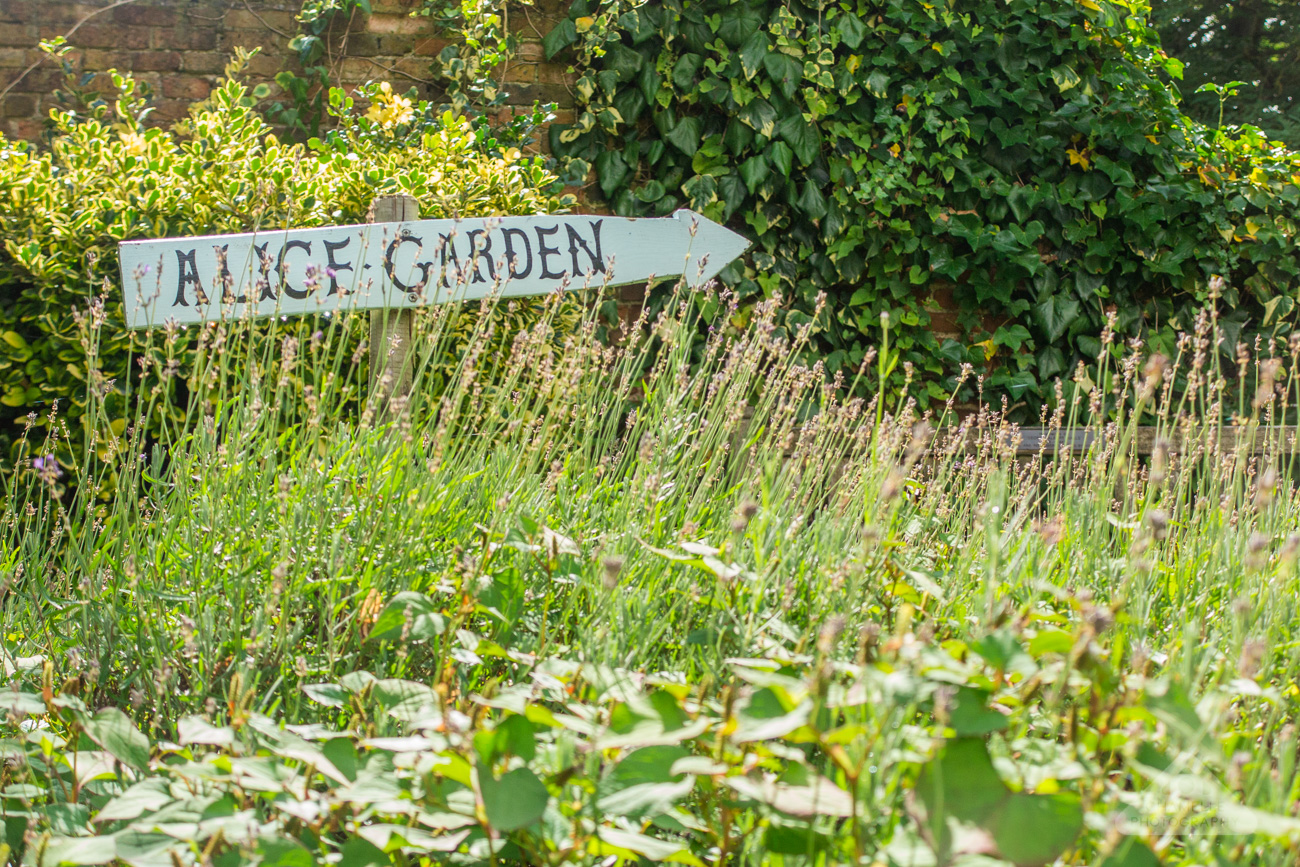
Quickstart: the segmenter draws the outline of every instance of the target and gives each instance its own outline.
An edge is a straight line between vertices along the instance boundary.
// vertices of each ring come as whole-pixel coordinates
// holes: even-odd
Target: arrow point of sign
[[[672,216],[685,224],[688,232],[693,222],[697,227],[694,237],[689,239],[691,259],[687,264],[686,282],[694,286],[701,286],[714,278],[727,265],[746,251],[752,245],[748,239],[689,209],[680,209]]]

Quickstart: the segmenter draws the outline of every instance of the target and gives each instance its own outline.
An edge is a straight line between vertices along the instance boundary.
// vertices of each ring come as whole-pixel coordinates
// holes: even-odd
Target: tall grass
[[[1290,815],[1297,797],[1294,726],[1300,669],[1295,631],[1300,504],[1293,481],[1296,439],[1279,425],[1300,400],[1300,344],[1240,347],[1226,359],[1212,312],[1194,322],[1170,359],[1104,338],[1098,368],[1061,385],[1038,452],[1018,453],[1019,431],[990,407],[920,410],[906,395],[870,394],[896,361],[888,350],[872,354],[855,383],[829,381],[805,353],[810,332],[781,326],[779,299],[759,303],[745,327],[710,328],[701,311],[739,306],[727,291],[683,289],[603,342],[595,288],[576,329],[556,335],[565,300],[552,295],[539,322],[505,340],[497,331],[503,300],[483,301],[468,347],[444,378],[453,306],[421,310],[411,396],[380,405],[369,398],[362,320],[322,316],[310,341],[281,338],[275,325],[239,322],[150,333],[169,360],[140,370],[132,382],[91,388],[92,447],[74,468],[53,464],[50,443],[31,442],[22,470],[8,480],[2,533],[5,653],[12,660],[40,655],[92,704],[120,704],[161,737],[186,713],[226,714],[232,688],[261,712],[293,722],[342,721],[301,689],[359,670],[437,684],[452,703],[536,676],[553,657],[679,680],[711,692],[732,681],[737,658],[805,666],[824,656],[852,663],[941,650],[975,682],[1014,691],[1025,733],[1075,741],[1088,701],[1102,740],[1110,729],[1143,740],[1137,712],[1100,713],[1110,694],[1137,694],[1163,678],[1203,702],[1193,722],[1216,748],[1190,756],[1255,808]],[[127,387],[136,413],[124,426],[102,412],[103,392]],[[94,303],[79,320],[89,357],[107,323]],[[142,418],[174,418],[163,440],[146,440]],[[254,365],[232,370],[226,348],[247,343]],[[1026,650],[1044,666],[1029,682],[1014,661]],[[182,405],[159,382],[183,377]],[[179,365],[182,347],[196,348],[193,365]],[[1010,642],[1003,660],[989,640]]]

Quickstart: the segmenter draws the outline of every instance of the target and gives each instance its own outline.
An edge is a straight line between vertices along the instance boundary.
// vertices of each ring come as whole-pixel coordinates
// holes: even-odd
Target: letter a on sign
[[[128,326],[138,328],[239,318],[362,310],[407,308],[458,300],[534,295],[586,286],[642,283],[652,278],[683,278],[690,286],[702,286],[749,247],[745,238],[691,211],[679,211],[670,218],[636,219],[580,215],[565,215],[417,221],[255,232],[246,234],[122,242],[118,247]]]

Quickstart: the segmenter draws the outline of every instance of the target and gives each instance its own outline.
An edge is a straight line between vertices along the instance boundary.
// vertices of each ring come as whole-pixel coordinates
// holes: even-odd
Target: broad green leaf
[[[97,865],[111,863],[118,858],[115,838],[111,835],[90,837],[77,837],[55,836],[46,843],[39,867],[59,867],[59,865]]]
[[[222,727],[212,726],[204,717],[190,716],[180,720],[177,726],[179,742],[184,745],[197,744],[220,746],[230,746],[236,741],[236,735],[234,729],[228,726]]]
[[[415,591],[404,591],[397,594],[381,611],[371,629],[368,640],[381,642],[400,641],[418,642],[430,639],[442,634],[446,627],[446,619],[433,601],[423,594]]]
[[[594,163],[597,174],[597,179],[605,196],[610,198],[619,189],[630,174],[630,170],[621,153],[612,150],[608,150],[601,153],[596,159]]]
[[[679,90],[688,92],[693,90],[695,86],[695,78],[704,60],[703,56],[696,54],[685,54],[679,58],[672,70],[672,80]]]
[[[803,80],[803,66],[801,62],[788,55],[775,51],[767,54],[763,61],[766,72],[770,76],[787,99],[792,98]]]
[[[671,131],[663,137],[689,157],[694,155],[700,146],[701,138],[701,128],[699,119],[694,116],[679,118]]]
[[[1083,828],[1083,809],[1080,797],[1071,791],[1052,794],[1036,794],[1014,793],[1000,811],[993,833],[995,842],[1001,856],[1021,867],[1035,867],[1052,863],[1072,846]],[[1026,833],[1026,829],[1033,829],[1032,833]]]
[[[802,164],[806,166],[812,164],[816,158],[821,144],[820,136],[815,127],[804,119],[802,115],[796,113],[789,116],[780,123],[779,131],[781,136],[789,145]]]
[[[767,34],[760,31],[751,36],[739,52],[743,71],[747,79],[751,79],[763,67],[764,59],[772,50],[772,46]]]
[[[150,746],[148,738],[138,730],[126,714],[115,708],[105,708],[97,713],[94,717],[86,722],[84,729],[87,736],[106,751],[124,764],[136,770],[146,770],[149,764]]]
[[[1081,79],[1075,71],[1067,66],[1061,65],[1052,69],[1051,74],[1053,79],[1059,90],[1063,93],[1077,86],[1081,83]]]
[[[1145,842],[1133,837],[1124,837],[1100,863],[1099,867],[1162,867],[1159,859]]]
[[[818,184],[810,178],[804,185],[796,204],[810,220],[821,220],[827,213],[826,201]]]
[[[856,49],[866,37],[867,30],[860,17],[854,11],[842,11],[835,18],[832,26],[839,35],[842,42],[851,49]]]
[[[119,821],[134,819],[146,813],[155,812],[174,800],[168,789],[166,781],[159,778],[148,778],[132,786],[108,802],[95,816],[95,822]]]
[[[326,683],[318,683],[316,684],[305,684],[300,688],[311,699],[323,705],[331,707],[340,707],[347,703],[349,692],[338,684]]]
[[[572,44],[577,38],[577,29],[573,20],[565,19],[555,26],[542,40],[542,45],[548,59],[553,57],[565,48]]]
[[[776,109],[766,100],[758,98],[753,100],[738,111],[737,117],[761,135],[771,138],[774,134],[777,117]]]
[[[963,686],[956,688],[949,711],[948,724],[958,737],[978,736],[1001,730],[1007,727],[1008,719],[1006,715],[988,707],[988,693],[971,687]]]
[[[1057,293],[1046,298],[1034,306],[1032,314],[1036,324],[1041,328],[1050,342],[1059,341],[1079,317],[1081,308],[1079,302],[1065,293]]]
[[[549,794],[545,786],[529,768],[520,767],[506,773],[499,780],[494,778],[488,768],[480,765],[476,777],[476,782],[488,821],[493,829],[500,832],[506,832],[532,825],[540,820],[549,800]]]
[[[662,840],[639,833],[608,827],[601,827],[598,832],[599,841],[606,845],[598,847],[598,854],[607,854],[620,855],[630,861],[636,860],[636,856],[641,856],[653,863],[677,863],[704,867],[704,863],[682,843]]]
[[[767,159],[782,177],[789,177],[793,167],[793,151],[783,142],[775,142],[768,148]]]

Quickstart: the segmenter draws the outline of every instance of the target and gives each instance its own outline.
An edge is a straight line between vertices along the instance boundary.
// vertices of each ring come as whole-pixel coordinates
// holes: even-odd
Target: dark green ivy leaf
[[[833,26],[839,34],[841,41],[851,49],[856,49],[862,42],[866,35],[866,28],[859,17],[851,12],[843,12],[833,21]]]
[[[765,70],[787,99],[792,98],[802,81],[803,75],[802,63],[789,55],[778,52],[772,52],[765,56],[763,62]]]
[[[699,148],[701,137],[701,127],[700,120],[695,117],[684,117],[679,119],[671,131],[664,136],[667,141],[675,146],[689,157],[694,155]]]
[[[1075,299],[1063,294],[1055,294],[1044,299],[1035,306],[1032,314],[1036,323],[1045,333],[1049,342],[1055,342],[1061,339],[1080,313],[1080,303]]]
[[[755,155],[746,160],[739,168],[740,176],[750,192],[755,192],[767,177],[770,171],[767,160],[761,155]]]
[[[751,36],[739,52],[743,70],[747,79],[752,79],[764,63],[764,58],[768,56],[772,50],[771,42],[766,33],[760,31]]]
[[[703,57],[698,54],[686,54],[679,58],[672,71],[672,80],[679,90],[686,92],[694,90],[695,78],[703,62]]]
[[[782,176],[788,178],[792,169],[793,151],[783,142],[775,142],[768,149],[767,158]]]
[[[558,24],[541,40],[548,59],[552,58],[562,50],[572,44],[577,38],[576,24],[571,20],[565,19]]]
[[[605,151],[597,157],[594,164],[597,174],[597,179],[606,198],[612,198],[616,190],[623,185],[629,173],[629,168],[621,153],[614,151]]]
[[[789,116],[781,121],[779,132],[781,136],[790,146],[803,165],[809,165],[815,160],[820,147],[820,135],[814,126],[806,121],[801,114],[797,113]]]
[[[740,110],[737,115],[741,120],[761,135],[771,138],[775,130],[775,124],[777,117],[776,109],[767,101],[760,98],[755,98]]]
[[[810,219],[819,220],[826,215],[826,201],[818,185],[811,180],[807,180],[804,185],[796,204]]]
[[[764,16],[759,9],[752,6],[738,4],[727,11],[717,29],[718,35],[733,49],[738,48],[746,42],[764,23]]]

